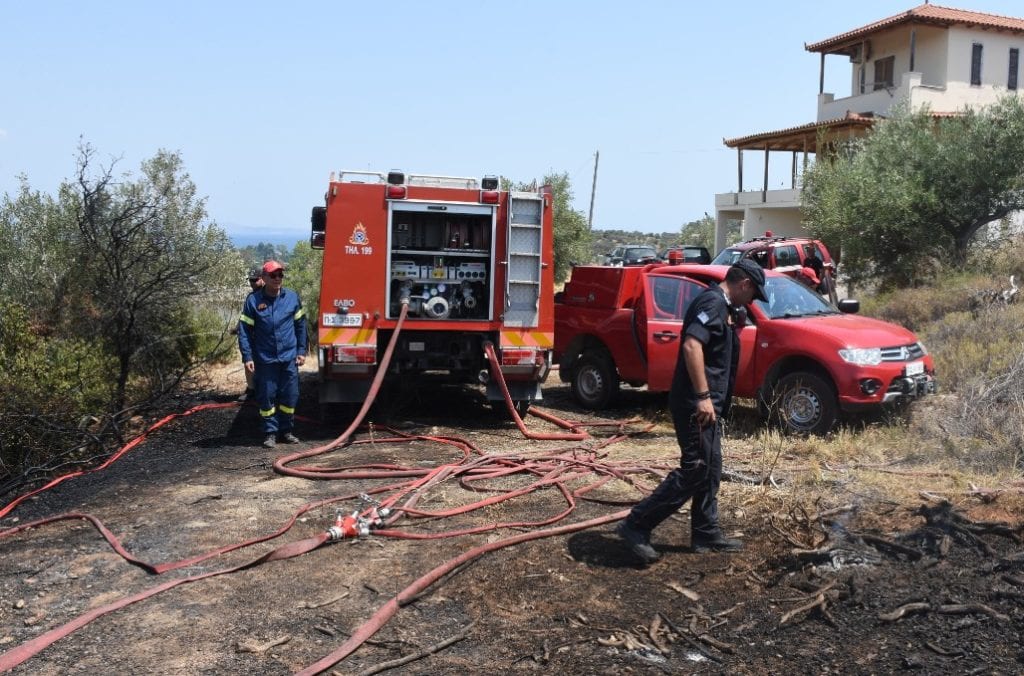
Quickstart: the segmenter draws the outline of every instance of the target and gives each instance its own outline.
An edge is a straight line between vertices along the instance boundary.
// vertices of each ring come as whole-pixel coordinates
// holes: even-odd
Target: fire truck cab
[[[319,396],[321,404],[364,402],[407,298],[408,312],[388,368],[389,379],[436,376],[452,381],[485,383],[488,400],[504,399],[485,354],[485,344],[492,343],[511,396],[521,413],[542,396],[540,388],[550,369],[554,327],[553,306],[552,210],[550,192],[513,192],[501,190],[496,176],[479,179],[391,172],[343,171],[336,179],[332,172],[323,207],[313,207],[311,245],[324,250],[318,317]]]

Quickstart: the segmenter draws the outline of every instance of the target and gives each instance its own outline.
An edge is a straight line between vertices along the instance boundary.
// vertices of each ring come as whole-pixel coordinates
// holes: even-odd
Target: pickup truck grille
[[[918,359],[924,356],[924,351],[920,343],[914,343],[908,345],[882,348],[881,353],[882,361],[889,362],[895,362],[910,361]]]

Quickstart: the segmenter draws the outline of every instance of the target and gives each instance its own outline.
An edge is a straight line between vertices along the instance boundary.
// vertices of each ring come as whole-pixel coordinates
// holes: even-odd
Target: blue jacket
[[[269,297],[261,290],[249,294],[245,301],[239,320],[239,345],[243,362],[274,363],[294,361],[298,355],[305,355],[307,347],[305,313],[297,292],[283,287],[277,297]]]

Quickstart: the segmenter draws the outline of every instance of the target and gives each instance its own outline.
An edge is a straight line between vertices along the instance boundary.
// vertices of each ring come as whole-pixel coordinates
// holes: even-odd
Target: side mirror
[[[841,299],[838,304],[838,308],[840,312],[848,314],[854,314],[858,312],[860,307],[859,300],[853,299]]]

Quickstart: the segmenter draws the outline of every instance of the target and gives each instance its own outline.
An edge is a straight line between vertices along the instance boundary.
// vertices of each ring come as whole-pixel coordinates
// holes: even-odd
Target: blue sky
[[[103,158],[119,157],[119,168],[133,171],[160,148],[179,151],[201,194],[207,195],[209,216],[238,238],[291,243],[307,237],[309,208],[321,202],[330,171],[344,168],[476,176],[491,173],[527,181],[551,171],[570,172],[579,210],[588,211],[595,149],[601,152],[593,227],[666,232],[713,210],[714,194],[736,189],[736,156],[721,140],[814,121],[820,59],[802,46],[911,8],[915,1],[660,2],[542,1],[496,2],[200,2],[58,2],[38,0],[0,4],[0,193],[14,193],[18,174],[26,174],[32,187],[49,192],[72,173],[79,137],[91,143]],[[954,7],[1024,17],[1021,0],[963,0]],[[826,91],[848,96],[848,63],[838,56],[826,59]],[[760,176],[760,159],[750,156],[744,173]],[[788,161],[781,164],[771,183],[778,188],[788,172]]]

